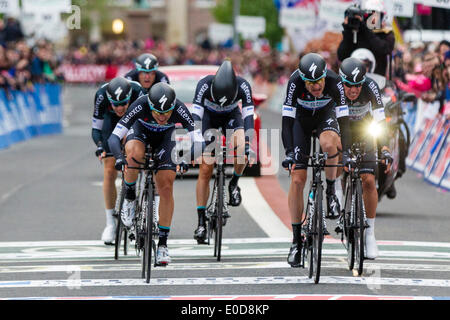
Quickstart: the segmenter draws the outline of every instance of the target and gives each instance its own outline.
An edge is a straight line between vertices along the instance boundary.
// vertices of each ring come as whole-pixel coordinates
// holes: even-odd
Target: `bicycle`
[[[230,219],[227,194],[225,190],[225,171],[226,163],[224,160],[227,156],[227,149],[224,137],[221,133],[218,138],[218,141],[222,141],[222,145],[218,149],[218,153],[214,155],[214,150],[212,154],[216,157],[215,166],[216,171],[215,175],[213,191],[211,195],[210,201],[206,209],[206,221],[207,243],[209,246],[214,233],[214,256],[219,262],[221,259],[221,255],[223,232],[223,228],[226,224],[229,217]],[[218,132],[222,132],[220,127]]]
[[[311,164],[306,165],[312,168],[312,176],[311,185],[308,194],[307,204],[305,214],[301,222],[301,244],[300,242],[301,262],[299,267],[305,268],[305,261],[308,261],[308,276],[310,279],[314,277],[314,283],[319,283],[320,278],[322,255],[322,247],[324,236],[324,229],[325,211],[323,207],[323,194],[324,190],[322,177],[321,173],[324,168],[329,167],[339,167],[342,165],[327,165],[325,161],[337,157],[339,153],[329,156],[327,152],[322,153],[320,149],[317,153],[316,148],[316,132],[313,130],[312,139],[312,156],[303,154],[301,156],[310,159]],[[291,165],[289,164],[289,172],[291,172]]]
[[[356,269],[359,276],[363,271],[365,241],[364,236],[365,229],[369,227],[366,220],[366,213],[363,199],[362,180],[360,175],[361,165],[368,162],[374,162],[378,163],[381,162],[377,160],[371,161],[362,161],[365,154],[365,142],[352,143],[349,155],[350,158],[349,171],[346,175],[345,184],[345,195],[344,208],[341,213],[340,225],[343,226],[337,228],[337,232],[342,232],[341,237],[342,242],[347,251],[347,259],[349,270]]]
[[[140,162],[133,158],[136,163],[140,165],[139,167],[132,167],[128,166],[128,169],[135,169],[140,170],[140,175],[138,179],[137,193],[136,214],[134,221],[134,226],[135,248],[137,256],[141,258],[141,277],[146,279],[147,284],[150,282],[152,266],[158,266],[156,262],[156,241],[158,238],[158,225],[155,201],[155,184],[153,178],[153,173],[156,167],[154,160],[154,156],[151,148],[147,146],[145,154],[145,158],[144,162]]]

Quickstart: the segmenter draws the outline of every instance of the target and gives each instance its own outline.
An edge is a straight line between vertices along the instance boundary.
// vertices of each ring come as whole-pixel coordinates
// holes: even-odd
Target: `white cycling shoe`
[[[167,246],[163,245],[159,246],[158,246],[157,250],[156,259],[156,264],[161,266],[165,266],[171,262],[171,258],[170,258]]]
[[[123,223],[126,227],[131,227],[133,223],[133,220],[135,216],[135,200],[129,201],[131,200],[124,199],[123,208],[122,206],[121,215],[121,219]]]
[[[114,244],[115,239],[116,223],[114,222],[115,223],[106,226],[102,234],[101,240],[107,245],[111,245]]]
[[[369,232],[366,232],[365,235],[365,258],[370,259],[375,259],[378,255],[378,250],[376,240],[374,234]]]

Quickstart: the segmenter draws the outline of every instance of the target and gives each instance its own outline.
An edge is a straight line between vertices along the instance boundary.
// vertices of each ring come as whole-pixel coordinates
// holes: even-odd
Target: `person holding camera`
[[[395,42],[395,36],[391,28],[386,27],[386,14],[380,1],[368,0],[364,2],[362,9],[357,6],[351,6],[346,10],[343,25],[344,30],[342,31],[343,39],[340,44],[337,51],[338,59],[341,61],[351,56],[352,52],[359,48],[365,48],[369,50],[374,54],[376,61],[376,66],[374,73],[385,76],[387,72],[388,60],[394,48]]]

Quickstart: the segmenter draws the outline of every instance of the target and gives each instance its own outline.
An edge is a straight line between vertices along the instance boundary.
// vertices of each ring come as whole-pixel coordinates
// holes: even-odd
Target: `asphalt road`
[[[347,295],[430,297],[450,296],[450,239],[449,194],[440,192],[409,171],[397,184],[398,196],[395,200],[384,199],[379,205],[376,232],[381,257],[373,261],[367,261],[364,277],[355,277],[346,267],[344,248],[335,234],[324,245],[324,260],[321,284],[315,286],[307,276],[307,270],[289,267],[286,262],[290,236],[271,238],[259,222],[255,221],[252,207],[232,208],[231,217],[224,231],[223,261],[218,264],[212,256],[212,246],[197,246],[191,237],[197,222],[195,206],[195,179],[177,180],[175,184],[175,213],[170,236],[169,247],[174,262],[166,268],[156,268],[152,275],[152,283],[148,286],[140,277],[139,261],[132,248],[129,255],[115,262],[113,258],[113,247],[103,245],[100,239],[105,222],[101,185],[103,169],[94,155],[95,148],[90,137],[90,128],[95,87],[67,86],[63,92],[65,104],[65,125],[63,134],[37,138],[20,143],[0,152],[0,279],[0,298],[29,297],[122,297],[126,298],[149,297],[158,298],[180,296],[218,296],[222,298],[258,296],[293,298],[305,295],[321,295],[329,297]],[[280,128],[281,120],[279,114],[263,110],[263,128]],[[290,181],[285,171],[279,171],[276,175],[283,190],[287,192]]]

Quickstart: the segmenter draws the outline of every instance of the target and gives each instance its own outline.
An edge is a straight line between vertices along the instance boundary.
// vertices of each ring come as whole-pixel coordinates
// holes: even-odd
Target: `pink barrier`
[[[59,71],[60,71],[64,74],[65,82],[76,83],[91,83],[108,81],[112,79],[117,76],[122,76],[135,67],[132,64],[128,65],[123,65],[119,66],[113,65],[76,65],[64,64],[59,67]]]

